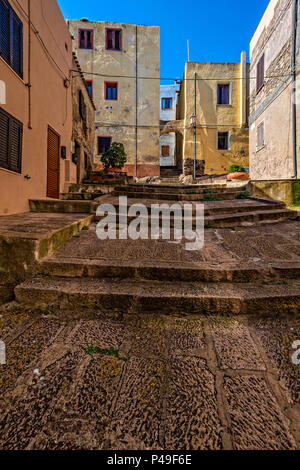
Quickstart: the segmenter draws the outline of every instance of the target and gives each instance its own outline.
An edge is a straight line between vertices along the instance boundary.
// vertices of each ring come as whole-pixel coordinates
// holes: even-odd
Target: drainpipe
[[[28,128],[32,130],[31,113],[31,62],[31,0],[28,0],[28,82],[26,85],[28,88]]]
[[[138,26],[136,26],[136,57],[135,66],[136,70],[135,73],[135,176],[138,177]]]
[[[194,80],[194,117],[195,121],[194,122],[194,180],[196,180],[196,152],[197,148],[196,135],[197,117],[196,95],[197,81],[197,75],[195,71]]]
[[[293,30],[293,42],[292,61],[292,65],[293,85],[294,89],[293,91],[292,116],[293,140],[293,178],[297,178],[297,117],[296,113],[297,109],[296,102],[296,85],[297,75],[296,71],[297,63],[297,34],[298,12],[298,0],[294,0],[294,7]]]

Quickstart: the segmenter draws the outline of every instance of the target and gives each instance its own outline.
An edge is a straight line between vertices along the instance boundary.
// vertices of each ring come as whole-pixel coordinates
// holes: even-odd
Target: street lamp
[[[196,114],[193,114],[190,118],[190,124],[194,129],[194,179],[196,182]]]
[[[196,125],[196,116],[194,113],[190,118],[190,123],[191,127],[194,127],[195,129]]]

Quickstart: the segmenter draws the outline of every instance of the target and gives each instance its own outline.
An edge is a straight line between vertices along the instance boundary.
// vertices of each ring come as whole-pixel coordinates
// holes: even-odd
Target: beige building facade
[[[85,77],[92,90],[93,98],[96,107],[95,128],[95,164],[100,163],[101,154],[114,142],[119,142],[124,144],[127,160],[125,168],[130,176],[155,176],[160,174],[160,134],[159,130],[160,62],[160,28],[153,26],[142,26],[119,23],[67,20],[68,26],[73,38],[73,49],[77,56]]]
[[[299,4],[291,0],[271,0],[250,42],[251,65],[250,74],[251,78],[250,83],[250,175],[257,188],[267,195],[286,199],[286,195],[294,185],[293,181],[299,178],[300,153],[299,98],[298,68],[293,69],[293,64],[298,61],[299,41],[299,32],[294,37],[294,31],[299,31],[299,23],[297,24],[297,15],[299,20]],[[294,82],[297,91],[293,99],[293,86]]]
[[[248,79],[249,67],[246,61],[246,53],[242,53],[240,63],[204,63],[186,62],[185,70],[180,92],[177,117],[177,139],[177,166],[182,167],[184,174],[193,174],[194,156],[196,156],[197,177],[203,174],[221,174],[226,172],[231,164],[238,164],[247,168],[249,164],[248,123]]]
[[[0,0],[1,15],[0,92],[0,215],[25,212],[29,210],[28,199],[33,198],[57,198],[68,182],[76,182],[76,165],[72,164],[70,146],[72,130],[72,103],[70,71],[72,67],[72,43],[70,34],[56,0]],[[12,33],[9,37],[6,33],[9,24],[13,26]]]

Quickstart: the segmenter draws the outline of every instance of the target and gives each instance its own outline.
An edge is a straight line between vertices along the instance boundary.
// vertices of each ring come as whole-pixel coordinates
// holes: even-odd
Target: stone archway
[[[177,120],[173,121],[160,121],[160,137],[161,159],[161,167],[167,167],[171,166],[182,170],[183,152],[184,120]],[[170,154],[164,155],[164,150],[170,151]]]

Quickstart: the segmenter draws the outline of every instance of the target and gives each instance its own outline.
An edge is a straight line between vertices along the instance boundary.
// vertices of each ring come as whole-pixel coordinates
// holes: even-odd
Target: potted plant
[[[242,180],[248,180],[249,178],[249,173],[247,173],[244,167],[240,165],[234,164],[229,167],[227,178],[229,180],[237,179]]]
[[[101,157],[101,161],[104,167],[104,171],[114,174],[117,173],[121,173],[127,160],[127,156],[125,152],[123,143],[113,142],[111,146]]]

